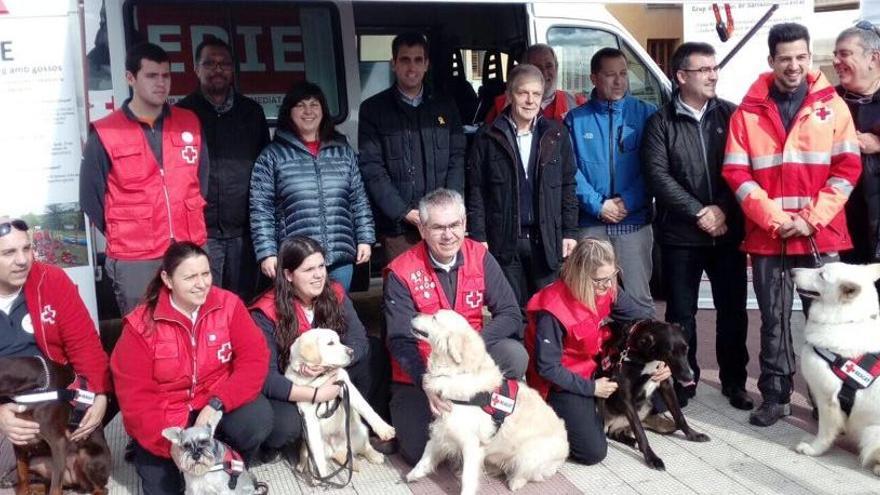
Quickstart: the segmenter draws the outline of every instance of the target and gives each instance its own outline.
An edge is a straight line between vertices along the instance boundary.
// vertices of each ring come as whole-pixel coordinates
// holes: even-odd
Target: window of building
[[[672,55],[678,43],[678,39],[648,39],[647,44],[647,51],[652,58],[666,74],[670,74],[670,63]]]

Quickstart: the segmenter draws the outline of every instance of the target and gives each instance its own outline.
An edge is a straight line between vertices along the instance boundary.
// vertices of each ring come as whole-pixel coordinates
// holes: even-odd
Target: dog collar
[[[509,414],[512,414],[515,408],[519,385],[516,379],[506,379],[502,383],[494,392],[480,392],[473,396],[468,401],[456,400],[449,400],[454,404],[475,406],[480,407],[483,411],[491,416],[496,427],[496,432]]]
[[[223,455],[221,460],[213,465],[208,471],[212,472],[224,470],[229,477],[228,487],[231,491],[236,489],[238,477],[246,470],[242,456],[228,445],[218,441],[223,448]]]

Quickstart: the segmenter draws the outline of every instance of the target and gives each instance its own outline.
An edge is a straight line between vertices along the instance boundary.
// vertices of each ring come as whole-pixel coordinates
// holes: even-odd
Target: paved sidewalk
[[[638,451],[610,442],[608,456],[600,465],[589,466],[567,463],[556,477],[544,483],[528,485],[518,492],[523,495],[597,493],[604,495],[629,494],[808,494],[857,494],[880,493],[880,480],[859,465],[856,456],[838,447],[821,458],[811,458],[795,453],[791,448],[807,433],[790,422],[782,421],[770,428],[758,428],[747,425],[747,413],[733,409],[715,387],[700,386],[696,397],[685,410],[691,426],[712,437],[709,443],[690,443],[679,435],[665,436],[649,433],[650,444],[666,464],[667,472],[649,470]],[[256,467],[254,471],[258,479],[269,482],[271,494],[314,493],[376,495],[416,494],[422,495],[459,493],[458,479],[446,467],[431,478],[409,485],[400,481],[408,469],[399,457],[394,456],[378,467],[365,463],[365,469],[355,474],[351,485],[342,491],[313,488],[292,473],[286,460]],[[109,427],[108,436],[114,455],[110,494],[140,494],[140,489],[133,466],[124,462],[121,455],[126,440],[118,417]],[[510,494],[502,481],[483,477],[480,494]],[[9,444],[4,442],[0,456],[0,466],[5,473],[14,465]],[[0,493],[13,493],[8,488]]]

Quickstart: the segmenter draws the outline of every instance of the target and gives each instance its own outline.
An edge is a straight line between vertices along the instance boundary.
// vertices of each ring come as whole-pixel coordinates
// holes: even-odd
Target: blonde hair
[[[574,297],[592,310],[596,311],[595,290],[592,278],[598,268],[609,265],[616,267],[616,259],[613,248],[610,242],[590,237],[585,237],[578,242],[572,252],[566,259],[562,265],[560,278],[569,289]],[[615,295],[617,290],[617,281],[615,276],[609,289]]]

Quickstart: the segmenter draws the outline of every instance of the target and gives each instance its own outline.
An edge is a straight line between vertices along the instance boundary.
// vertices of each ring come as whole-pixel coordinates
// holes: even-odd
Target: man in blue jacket
[[[591,59],[591,80],[594,86],[589,101],[568,113],[564,121],[569,129],[577,163],[577,194],[580,205],[579,225],[581,237],[588,236],[610,240],[620,263],[622,284],[637,303],[653,313],[653,302],[649,287],[652,269],[653,234],[650,225],[652,208],[642,175],[639,148],[645,124],[657,108],[629,95],[628,62],[623,52],[615,48],[602,48]]]

